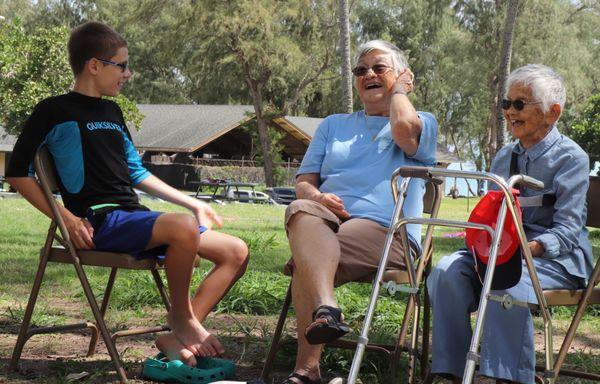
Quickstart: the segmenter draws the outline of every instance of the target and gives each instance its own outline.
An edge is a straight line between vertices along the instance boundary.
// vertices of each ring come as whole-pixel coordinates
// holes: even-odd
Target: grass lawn
[[[215,205],[225,224],[222,231],[238,236],[246,241],[251,251],[251,259],[247,273],[232,289],[216,309],[216,313],[207,320],[207,326],[217,330],[240,369],[240,379],[258,375],[266,353],[266,349],[289,282],[288,278],[282,274],[282,268],[290,253],[282,224],[285,207],[246,204]],[[37,267],[38,253],[50,221],[21,199],[0,199],[0,340],[0,361],[5,364],[9,359]],[[118,276],[108,315],[111,330],[133,325],[158,324],[165,320],[159,297],[148,273],[122,271]],[[58,324],[93,318],[87,306],[71,265],[51,265],[46,272],[42,294],[34,315],[34,323],[39,326]],[[0,376],[0,382],[28,379],[37,382],[62,382],[68,373],[83,371],[88,360],[84,358],[85,342],[67,358],[56,358],[65,354],[67,335],[53,336],[36,336],[26,345],[25,352],[28,361],[43,360],[44,369],[38,370],[32,362],[27,371],[29,376],[18,375]],[[581,326],[574,353],[568,359],[569,365],[595,372],[600,371],[600,307],[593,307],[588,310]],[[371,335],[374,340],[389,341],[400,326],[405,301],[382,295]],[[335,290],[339,302],[354,330],[358,333],[370,293],[370,284],[350,284]],[[137,341],[119,341],[118,348],[124,355],[131,378],[139,378],[140,361],[154,351],[150,348],[152,337]],[[365,366],[361,371],[364,383],[387,382],[388,372],[385,360],[377,355],[367,353]],[[448,238],[443,235],[456,230],[437,229],[435,233],[435,260],[461,247],[465,240],[458,238]],[[476,201],[445,199],[442,206],[444,218],[465,219]],[[353,353],[328,350],[323,358],[325,371],[346,372]],[[101,366],[94,365],[97,372],[88,378],[88,382],[105,382],[116,377],[107,373],[112,369],[105,354]],[[292,347],[280,353],[276,368],[283,377],[293,366],[294,352]],[[88,268],[94,291],[100,294],[108,275],[107,270]],[[556,325],[562,333],[574,311],[562,308],[554,313]],[[148,199],[145,204],[154,210],[183,211],[177,206]],[[591,234],[596,258],[600,255],[600,230]],[[193,286],[197,285],[210,266],[206,261],[195,274]],[[71,335],[69,339],[75,345],[82,335]],[[561,378],[559,382],[575,382]],[[536,320],[538,330],[542,320]]]

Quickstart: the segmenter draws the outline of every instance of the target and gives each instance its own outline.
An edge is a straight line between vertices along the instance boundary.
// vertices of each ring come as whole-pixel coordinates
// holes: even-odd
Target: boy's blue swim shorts
[[[104,251],[128,253],[137,258],[146,258],[151,257],[164,258],[166,253],[167,245],[164,245],[149,249],[146,249],[152,235],[152,231],[155,221],[164,212],[148,211],[144,210],[132,211],[119,210],[117,209],[99,217],[92,215],[88,215],[88,219],[94,228],[93,242],[96,250]],[[200,225],[199,230],[200,234],[206,231],[207,227]]]

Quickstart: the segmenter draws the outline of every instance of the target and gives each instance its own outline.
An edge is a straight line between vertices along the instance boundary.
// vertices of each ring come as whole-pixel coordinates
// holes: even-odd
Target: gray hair
[[[361,58],[365,55],[375,50],[379,50],[386,53],[390,54],[392,59],[392,63],[397,74],[403,70],[408,67],[408,63],[407,59],[405,55],[398,47],[391,43],[387,41],[381,40],[372,40],[363,44],[359,47],[358,52],[355,57],[354,64],[355,62],[355,66]]]
[[[542,103],[542,110],[547,113],[553,104],[559,104],[562,111],[566,97],[566,91],[563,78],[551,68],[547,66],[539,64],[529,64],[513,71],[510,75],[507,81],[507,92],[513,85],[517,84],[531,88],[534,99]]]

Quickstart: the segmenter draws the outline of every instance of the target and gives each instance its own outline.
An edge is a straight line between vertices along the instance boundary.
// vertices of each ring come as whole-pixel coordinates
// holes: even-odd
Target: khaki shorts
[[[288,222],[293,215],[299,212],[322,218],[325,222],[337,236],[340,245],[341,255],[335,278],[335,285],[338,286],[351,281],[357,281],[370,282],[377,270],[386,239],[388,228],[368,219],[354,218],[343,222],[325,206],[311,200],[301,199],[291,203],[286,210],[285,217],[285,223],[286,233],[288,229]],[[398,234],[393,242],[386,269],[405,269],[404,258],[400,239]],[[293,259],[289,260],[286,267],[293,269]],[[411,252],[415,253],[415,246],[411,243]]]

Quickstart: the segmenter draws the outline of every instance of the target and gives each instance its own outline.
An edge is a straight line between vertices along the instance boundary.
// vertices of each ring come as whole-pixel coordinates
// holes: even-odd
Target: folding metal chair
[[[95,251],[91,250],[76,250],[71,240],[63,219],[60,214],[53,192],[58,191],[52,158],[47,149],[42,146],[35,157],[34,163],[37,175],[47,200],[52,210],[54,218],[51,222],[44,245],[40,252],[40,261],[22,323],[9,365],[9,369],[14,371],[18,370],[19,361],[24,346],[28,339],[37,334],[71,331],[88,327],[92,332],[87,356],[94,355],[100,333],[121,381],[127,383],[127,377],[120,361],[115,344],[118,337],[158,332],[169,330],[166,326],[145,327],[121,331],[110,334],[104,321],[104,317],[118,269],[149,270],[153,277],[166,309],[170,308],[169,299],[158,270],[161,266],[153,259],[147,259],[139,260],[128,254]],[[95,319],[95,323],[87,322],[67,325],[35,328],[30,328],[31,319],[48,262],[66,263],[73,264]],[[111,269],[101,306],[99,307],[83,267],[90,266],[107,267]],[[59,243],[57,246],[53,245],[55,241]]]
[[[596,287],[600,284],[600,257],[599,257],[585,289],[573,290],[548,290],[542,291],[548,307],[561,306],[578,306],[553,364],[552,363],[553,352],[551,348],[546,350],[546,365],[536,367],[536,369],[543,372],[539,378],[542,382],[545,378],[548,382],[552,382],[560,375],[581,378],[591,380],[600,381],[600,374],[566,369],[562,369],[567,354],[583,315],[588,305],[600,305],[600,287]],[[600,228],[600,194],[600,176],[591,176],[587,196],[587,217],[586,226],[596,228]],[[552,327],[546,333],[546,345],[552,345]],[[531,308],[540,310],[540,305],[530,305]]]
[[[327,347],[368,350],[382,353],[389,357],[393,375],[398,367],[402,352],[409,352],[409,382],[413,382],[415,378],[417,359],[421,366],[421,372],[425,372],[428,362],[428,343],[423,343],[421,354],[418,350],[419,318],[422,306],[424,311],[424,326],[423,333],[428,336],[429,328],[429,303],[426,295],[422,305],[420,297],[421,290],[420,286],[431,264],[433,226],[427,228],[422,247],[423,251],[414,261],[411,252],[405,252],[405,262],[412,267],[407,270],[388,269],[380,266],[375,277],[359,281],[364,283],[373,282],[374,290],[378,294],[381,288],[387,289],[390,294],[401,292],[410,293],[402,323],[396,342],[392,345],[369,343],[366,334],[370,325],[374,309],[370,306],[365,321],[363,331],[357,341],[342,339],[326,344]],[[280,341],[291,301],[291,293],[292,285],[291,280],[270,346],[261,377],[266,382],[269,377],[277,350],[285,344],[296,340]],[[426,191],[423,197],[423,212],[431,217],[437,217],[443,193],[440,180],[431,178],[425,185]],[[399,190],[397,184],[399,176],[398,169],[392,176],[392,188],[396,203],[394,217],[399,214],[406,194],[406,188]],[[384,254],[386,259],[396,231],[389,228]],[[412,324],[411,339],[409,348],[404,345],[408,330]],[[404,249],[410,249],[406,232],[401,235]],[[286,269],[283,273],[292,277],[292,272]]]
[[[540,380],[553,384],[558,373],[591,379],[599,379],[600,375],[589,373],[560,370],[575,332],[587,305],[600,302],[600,289],[595,288],[600,278],[600,260],[597,264],[585,290],[567,291],[543,291],[540,285],[520,217],[517,215],[514,196],[509,189],[518,184],[537,190],[543,189],[543,183],[525,175],[514,175],[507,181],[494,174],[483,172],[458,171],[423,167],[403,167],[399,171],[401,177],[418,177],[427,180],[434,178],[461,178],[494,183],[504,193],[504,200],[499,212],[495,228],[503,228],[507,211],[511,215],[516,227],[523,256],[530,275],[538,304],[520,302],[507,295],[500,297],[490,294],[491,287],[498,251],[501,233],[486,225],[473,223],[433,218],[400,218],[394,226],[399,227],[411,223],[415,223],[460,228],[473,228],[487,231],[492,239],[487,271],[484,279],[476,321],[463,377],[463,383],[472,383],[479,356],[478,353],[487,306],[489,300],[500,301],[507,309],[514,305],[539,310],[544,321],[546,366],[538,368],[544,372]],[[579,305],[555,364],[552,345],[552,325],[549,307],[558,305]],[[588,226],[598,226],[598,203],[592,200],[592,196],[598,196],[600,182],[593,177],[588,193],[589,211]]]

